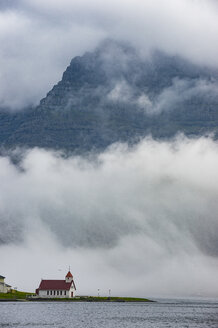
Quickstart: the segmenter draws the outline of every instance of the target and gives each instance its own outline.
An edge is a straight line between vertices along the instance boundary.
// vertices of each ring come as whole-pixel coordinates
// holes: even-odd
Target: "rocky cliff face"
[[[121,141],[134,142],[140,137],[151,134],[156,138],[166,138],[171,137],[180,131],[188,135],[199,135],[210,132],[218,133],[218,72],[208,68],[197,66],[179,57],[171,57],[157,51],[149,58],[145,59],[138,54],[131,46],[107,40],[100,45],[93,53],[87,53],[80,57],[74,58],[64,73],[61,81],[50,91],[37,108],[28,110],[20,114],[12,115],[5,113],[0,113],[0,143],[8,148],[18,145],[31,147],[36,146],[57,149],[65,149],[79,152],[94,149],[103,149],[114,142]]]

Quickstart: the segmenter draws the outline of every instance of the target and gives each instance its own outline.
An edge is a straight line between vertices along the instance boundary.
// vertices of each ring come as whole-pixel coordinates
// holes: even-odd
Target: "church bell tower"
[[[69,283],[73,281],[73,276],[70,271],[71,270],[69,270],[65,278],[66,283]]]

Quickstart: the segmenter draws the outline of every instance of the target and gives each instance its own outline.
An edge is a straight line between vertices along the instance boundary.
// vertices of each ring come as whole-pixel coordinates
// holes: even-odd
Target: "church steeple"
[[[69,270],[65,278],[65,281],[68,282],[72,282],[73,280],[73,276],[70,271],[71,270]]]

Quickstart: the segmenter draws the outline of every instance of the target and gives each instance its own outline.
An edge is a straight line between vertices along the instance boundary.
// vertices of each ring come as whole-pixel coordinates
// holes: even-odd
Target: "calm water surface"
[[[218,302],[207,301],[203,302],[169,302],[168,301],[155,303],[58,303],[54,302],[36,303],[22,303],[10,302],[0,303],[0,327],[14,327],[19,328],[38,327],[46,327],[69,328],[67,327],[79,328],[86,327],[91,328],[104,327],[108,328],[131,327],[142,327],[146,328],[161,327],[176,327],[205,328],[209,327],[218,328]]]

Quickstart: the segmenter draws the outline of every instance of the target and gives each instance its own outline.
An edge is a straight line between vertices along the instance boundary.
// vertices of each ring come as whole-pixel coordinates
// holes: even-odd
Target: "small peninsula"
[[[153,301],[145,298],[125,297],[109,297],[87,296],[77,296],[73,298],[48,298],[50,299],[34,297],[35,296],[31,293],[12,290],[11,292],[7,293],[0,293],[0,302],[14,301],[29,302],[33,301],[42,302],[155,302]]]

